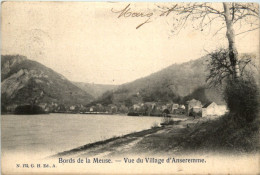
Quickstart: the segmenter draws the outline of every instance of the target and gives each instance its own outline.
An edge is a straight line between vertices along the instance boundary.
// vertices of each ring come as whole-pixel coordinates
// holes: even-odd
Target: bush
[[[22,115],[31,114],[44,114],[45,112],[40,106],[34,105],[33,106],[29,105],[24,105],[16,107],[15,112],[15,114],[24,114]]]
[[[243,78],[233,81],[230,80],[227,85],[224,92],[224,98],[231,113],[236,117],[235,120],[246,120],[247,122],[251,122],[257,117],[259,108],[259,100],[258,102],[259,96],[259,91],[256,83],[254,79],[252,78],[244,79]]]
[[[5,105],[1,104],[1,113],[6,113],[7,111],[7,109]]]

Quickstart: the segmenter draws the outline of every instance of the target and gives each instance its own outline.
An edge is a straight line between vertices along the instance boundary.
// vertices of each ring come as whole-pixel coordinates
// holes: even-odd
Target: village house
[[[19,105],[14,104],[12,105],[6,106],[6,110],[9,112],[14,112],[15,110],[18,106]]]
[[[116,105],[112,104],[108,105],[110,109],[109,110],[110,113],[117,113],[118,111],[118,107]]]
[[[104,106],[101,104],[100,103],[96,104],[95,108],[96,106],[96,111],[99,112],[104,112],[105,110]]]
[[[154,102],[146,102],[143,104],[147,107],[146,114],[146,115],[151,116],[151,115],[155,109],[156,105],[156,103]]]
[[[156,103],[154,102],[146,102],[144,103],[146,107],[147,106],[149,108],[154,109],[156,107]]]
[[[54,102],[53,103],[52,101],[51,106],[56,107],[58,107],[58,104]]]
[[[136,111],[140,110],[141,106],[138,104],[134,104],[133,107],[134,111]]]
[[[163,112],[164,110],[169,108],[168,107],[167,105],[162,105],[161,109],[162,109]]]
[[[210,102],[210,103],[204,105],[202,109],[202,117],[215,116],[219,116],[224,115],[227,111],[227,109],[225,105],[218,105],[214,102]]]
[[[51,110],[55,112],[61,111],[60,108],[60,107],[58,104],[57,107],[54,103],[53,106],[49,105],[46,103],[41,103],[37,106],[39,106],[46,112],[50,112]]]
[[[186,113],[185,108],[184,109],[180,107],[178,109],[174,110],[174,113],[172,114],[183,115]]]
[[[70,108],[68,108],[72,111],[75,110],[76,106],[72,105],[74,106],[70,106]]]
[[[185,110],[185,106],[184,105],[180,105],[179,109],[180,108]]]
[[[190,115],[192,113],[198,113],[202,111],[202,105],[200,101],[198,100],[193,99],[189,101],[188,100],[185,107],[187,115]]]
[[[82,105],[81,104],[79,108],[80,112],[86,112],[87,110],[88,109],[84,106]]]
[[[99,103],[97,103],[96,106],[99,107],[103,107],[103,105]]]
[[[46,109],[47,105],[47,103],[41,103],[37,105],[40,106],[44,111]]]
[[[123,113],[127,113],[128,111],[128,107],[126,107],[126,106],[121,104],[119,108],[119,112]]]
[[[175,111],[179,108],[179,104],[173,104],[172,107],[171,113],[173,113],[173,114],[177,112]]]
[[[168,110],[171,112],[172,111],[172,107],[173,103],[167,103],[166,105]]]
[[[162,116],[164,117],[168,117],[170,113],[170,112],[166,107],[162,112]]]
[[[164,110],[162,109],[166,107],[163,102],[160,102],[160,101],[156,103],[156,108],[155,106],[156,111],[158,111],[162,112]]]
[[[57,111],[60,112],[66,112],[66,108],[63,104],[59,104],[57,108]],[[47,107],[47,105],[45,108],[46,111]]]
[[[96,110],[95,107],[96,106],[92,106],[89,108],[89,112],[94,112]]]

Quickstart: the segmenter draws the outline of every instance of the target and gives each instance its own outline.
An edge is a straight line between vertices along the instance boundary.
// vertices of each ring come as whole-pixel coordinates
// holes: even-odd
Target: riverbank
[[[149,129],[138,132],[131,133],[120,137],[115,137],[105,140],[89,144],[67,151],[56,154],[54,157],[67,156],[74,156],[78,157],[85,156],[95,156],[99,155],[111,157],[109,156],[118,156],[128,154],[134,155],[137,154],[150,154],[150,153],[154,154],[154,147],[160,147],[160,144],[166,144],[166,138],[169,133],[173,133],[176,135],[181,135],[181,132],[190,126],[200,121],[201,120],[195,120],[190,118],[186,118],[186,119],[175,121],[168,125],[158,126],[154,126]],[[152,145],[149,143],[157,143],[158,145]],[[149,145],[152,146],[150,149]]]
[[[116,137],[102,141],[88,144],[78,148],[63,152],[53,156],[56,157],[68,157],[87,157],[85,156],[91,157],[95,156],[108,157],[130,155],[176,155],[184,153],[188,153],[201,152],[205,153],[209,152],[222,153],[231,153],[240,154],[258,152],[259,148],[258,140],[259,128],[258,130],[259,120],[252,123],[241,126],[234,124],[228,119],[228,115],[223,117],[214,119],[209,119],[205,118],[195,119],[188,118],[182,121],[174,122],[170,125],[166,125],[158,127],[153,127],[150,129],[125,135],[120,137]]]

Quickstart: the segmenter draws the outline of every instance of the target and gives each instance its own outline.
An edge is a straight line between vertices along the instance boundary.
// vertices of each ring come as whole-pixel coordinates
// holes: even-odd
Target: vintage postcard
[[[259,98],[259,3],[225,2],[214,3],[198,2],[82,2],[7,1],[1,3],[1,173],[5,175],[12,174],[259,174]]]

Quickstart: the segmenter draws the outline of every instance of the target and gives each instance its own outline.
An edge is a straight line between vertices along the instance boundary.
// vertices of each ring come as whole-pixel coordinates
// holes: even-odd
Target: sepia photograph
[[[259,61],[259,4],[250,2],[94,2],[43,1],[2,1],[1,6],[1,173],[5,175],[14,174],[194,174],[260,174],[259,139],[260,110]]]

